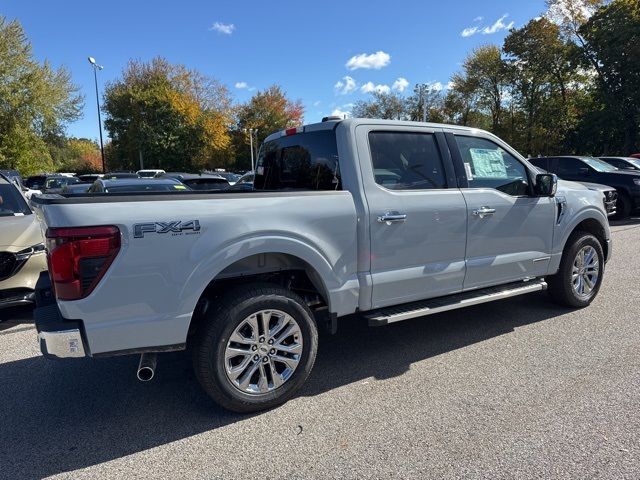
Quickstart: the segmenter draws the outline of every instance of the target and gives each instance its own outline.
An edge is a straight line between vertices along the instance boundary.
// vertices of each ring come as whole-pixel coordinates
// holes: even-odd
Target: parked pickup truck
[[[557,302],[572,307],[587,307],[598,293],[612,244],[601,192],[539,172],[507,144],[488,132],[458,126],[358,119],[332,120],[271,134],[261,147],[255,173],[254,191],[68,195],[43,195],[33,200],[45,229],[53,297],[46,287],[47,278],[43,277],[35,316],[42,351],[46,356],[71,357],[141,354],[138,376],[145,381],[154,376],[156,353],[190,348],[196,374],[203,388],[219,405],[243,413],[273,407],[292,397],[310,375],[318,347],[318,327],[335,332],[338,318],[363,319],[376,326],[546,289]]]

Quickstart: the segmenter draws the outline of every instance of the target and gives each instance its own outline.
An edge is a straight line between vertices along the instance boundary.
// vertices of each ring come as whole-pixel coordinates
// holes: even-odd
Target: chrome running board
[[[364,314],[368,321],[369,326],[381,326],[405,320],[438,313],[507,298],[538,291],[546,290],[547,284],[543,279],[528,281],[523,281],[487,288],[416,302],[383,308]]]

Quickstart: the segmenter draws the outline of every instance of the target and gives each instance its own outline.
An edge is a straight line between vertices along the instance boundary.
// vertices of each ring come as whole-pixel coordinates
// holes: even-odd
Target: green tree
[[[109,155],[109,168],[137,168],[142,158],[145,168],[162,168],[166,170],[196,170],[215,167],[224,159],[230,145],[229,127],[232,120],[231,100],[227,89],[215,80],[180,65],[173,65],[159,56],[148,63],[131,60],[123,73],[123,78],[107,85],[104,96],[105,126],[112,140]]]
[[[582,51],[586,62],[596,73],[596,97],[609,111],[599,117],[605,121],[610,121],[609,128],[614,133],[607,141],[612,142],[605,147],[619,153],[629,154],[639,150],[640,111],[640,4],[637,0],[615,0],[599,9],[577,31],[584,40]]]
[[[407,115],[406,108],[406,101],[399,93],[393,92],[384,92],[376,91],[372,93],[372,100],[360,100],[355,103],[352,109],[352,116],[359,118],[369,118],[386,119],[401,120],[406,119]]]
[[[5,17],[0,17],[0,167],[18,169],[25,175],[41,170],[51,170],[54,166],[48,147],[63,135],[65,124],[80,117],[83,100],[67,71],[63,68],[55,69],[46,61],[42,64],[34,60],[31,45],[18,21],[7,21]]]
[[[409,96],[405,102],[405,107],[406,117],[412,121],[422,121],[439,122],[443,121],[443,116],[442,112],[444,104],[444,99],[442,93],[442,86],[438,84],[437,85],[426,83],[416,84],[413,91],[413,95]]]

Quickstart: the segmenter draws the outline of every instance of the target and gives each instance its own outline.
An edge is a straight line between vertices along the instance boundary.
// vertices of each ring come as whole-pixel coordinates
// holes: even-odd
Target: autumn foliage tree
[[[257,138],[259,144],[270,134],[283,129],[301,125],[303,122],[304,108],[300,100],[290,100],[280,86],[272,85],[263,91],[259,91],[247,102],[238,107],[236,113],[236,122],[233,134],[233,147],[237,167],[242,170],[248,170],[250,166],[250,139],[244,129],[258,129]],[[254,148],[256,151],[258,146],[254,144]]]
[[[159,57],[147,63],[132,60],[124,70],[122,79],[107,85],[104,96],[105,126],[112,140],[109,155],[109,169],[124,168],[137,169],[141,163],[147,168],[161,168],[166,170],[191,171],[214,167],[223,162],[231,141],[229,130],[232,120],[232,107],[228,89],[215,80],[183,66],[170,64],[167,60]]]

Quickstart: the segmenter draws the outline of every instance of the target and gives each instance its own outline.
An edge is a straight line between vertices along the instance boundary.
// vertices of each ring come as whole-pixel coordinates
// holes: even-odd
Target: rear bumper
[[[89,352],[85,341],[83,325],[81,321],[67,319],[63,318],[50,290],[50,280],[46,272],[40,276],[36,288],[36,308],[33,312],[41,351],[45,357],[66,358],[78,358],[88,356]]]

